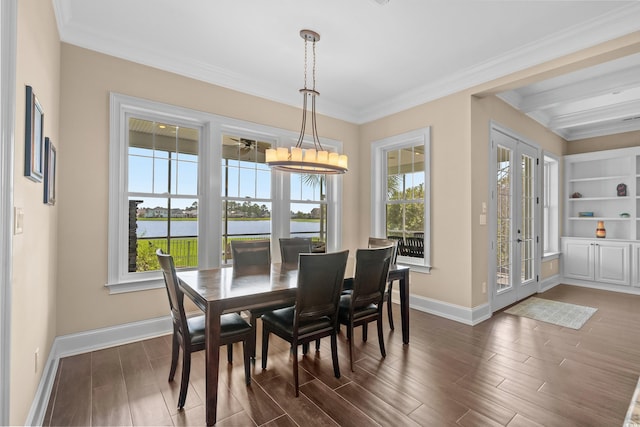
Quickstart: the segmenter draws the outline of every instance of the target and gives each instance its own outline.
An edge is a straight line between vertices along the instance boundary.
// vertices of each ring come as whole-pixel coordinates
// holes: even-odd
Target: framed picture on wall
[[[44,151],[44,135],[43,137],[44,114],[43,110],[35,95],[31,86],[26,86],[26,106],[25,129],[25,168],[24,175],[29,178],[37,182],[42,182],[43,174],[44,161],[43,157]]]
[[[44,171],[44,204],[55,205],[56,195],[55,187],[56,179],[56,174],[57,152],[55,147],[51,141],[47,136],[45,139],[45,157],[44,162],[45,166]]]

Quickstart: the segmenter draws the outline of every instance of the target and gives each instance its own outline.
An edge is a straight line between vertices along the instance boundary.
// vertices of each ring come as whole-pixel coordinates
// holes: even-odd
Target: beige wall
[[[61,138],[65,144],[65,155],[60,159],[59,224],[60,238],[57,335],[67,334],[167,315],[166,292],[162,289],[114,295],[109,295],[104,286],[107,280],[109,101],[110,91],[294,131],[299,131],[300,119],[300,108],[287,106],[172,74],[63,43],[61,89],[64,94],[61,105]],[[322,137],[343,141],[345,153],[349,155],[350,171],[343,178],[343,246],[353,249],[357,246],[357,222],[362,214],[357,202],[358,172],[360,167],[357,154],[358,128],[354,124],[319,116],[318,127]]]
[[[560,274],[560,258],[555,258],[542,262],[540,272],[540,277],[541,281],[546,279]]]
[[[361,140],[360,155],[363,162],[360,172],[360,206],[370,211],[371,195],[371,152],[370,147],[372,142],[431,125],[431,233],[432,269],[430,274],[411,272],[411,293],[465,307],[471,307],[471,296],[469,284],[471,280],[471,231],[469,217],[471,196],[470,191],[471,171],[469,165],[470,153],[469,140],[470,130],[469,123],[470,97],[462,92],[361,126]],[[371,232],[370,214],[362,216],[359,233],[364,240]]]
[[[565,154],[575,154],[598,151],[605,150],[640,146],[640,131],[635,131],[631,132],[627,132],[614,135],[609,135],[601,137],[596,137],[579,140],[571,141],[567,143],[567,148]]]
[[[44,135],[49,136],[57,147],[60,156],[64,156],[64,144],[59,139],[58,127],[59,115],[60,44],[51,2],[36,0],[22,0],[18,3],[18,21],[16,71],[16,104],[14,204],[24,210],[24,233],[13,236],[11,338],[10,367],[11,372],[10,399],[10,424],[15,425],[24,424],[56,333],[56,322],[57,224],[58,206],[48,206],[43,203],[43,183],[35,183],[24,176],[25,105],[25,85],[32,86],[44,111]],[[39,361],[35,368],[35,349],[39,349]]]

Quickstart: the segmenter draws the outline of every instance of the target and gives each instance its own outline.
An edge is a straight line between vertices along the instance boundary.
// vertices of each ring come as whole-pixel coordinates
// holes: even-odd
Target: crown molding
[[[640,2],[624,6],[581,25],[570,27],[563,31],[528,44],[512,51],[456,73],[447,78],[436,81],[398,96],[361,112],[358,123],[363,123],[378,119],[475,86],[575,52],[640,30]]]
[[[454,74],[386,100],[363,110],[355,110],[338,105],[325,98],[318,108],[318,113],[357,124],[369,122],[434,100],[539,64],[613,39],[640,30],[640,1],[616,9],[597,18],[534,42]],[[132,44],[131,40],[125,40],[112,35],[107,38],[97,34],[90,28],[72,24],[70,0],[53,0],[61,40],[67,43],[163,70],[237,91],[288,105],[299,107],[299,97],[297,93],[273,85],[269,86],[243,75],[187,58],[181,58],[175,52],[170,55]]]

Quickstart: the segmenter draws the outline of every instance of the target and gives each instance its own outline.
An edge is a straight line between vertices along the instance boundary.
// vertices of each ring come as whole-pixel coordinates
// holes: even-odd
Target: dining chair
[[[312,253],[312,242],[311,238],[304,238],[297,237],[293,238],[279,238],[281,258],[283,264],[288,267],[293,267],[297,268],[298,264],[298,257],[300,253]]]
[[[271,264],[270,240],[262,239],[264,240],[250,240],[246,241],[236,240],[231,240],[232,255],[234,275],[248,275],[256,273],[263,272],[265,268],[269,268]],[[257,321],[261,316],[265,312],[290,305],[291,301],[287,303],[272,304],[268,306],[255,308],[247,310],[249,314],[252,331],[250,356],[255,359],[256,353]]]
[[[312,341],[328,336],[331,336],[331,348],[334,373],[336,378],[340,378],[337,349],[338,306],[349,250],[339,252],[320,254],[300,254],[295,305],[265,313],[262,317],[263,326],[262,335],[262,368],[266,370],[269,339],[271,332],[290,343],[293,354],[293,371],[296,397],[299,397],[298,356],[298,345],[307,345]]]
[[[396,239],[389,239],[381,238],[369,237],[368,242],[368,248],[375,248],[391,246],[394,248],[391,260],[391,265],[396,264],[398,252],[398,245],[399,241]],[[387,303],[387,311],[390,330],[394,330],[394,325],[392,307],[392,296],[393,280],[388,280],[388,284],[387,288],[385,292],[385,300]]]
[[[358,249],[356,253],[356,269],[354,278],[345,279],[345,282],[351,282],[353,292],[340,295],[338,322],[347,326],[347,338],[349,342],[350,368],[353,372],[353,351],[354,327],[363,326],[363,341],[367,341],[367,327],[369,322],[376,321],[377,325],[379,345],[382,356],[386,358],[382,325],[382,308],[389,269],[393,253],[393,246],[367,249]]]
[[[173,324],[172,351],[171,366],[168,381],[173,381],[177,366],[180,347],[183,353],[182,362],[182,375],[178,405],[181,410],[185,404],[189,381],[191,361],[191,353],[205,349],[205,316],[201,315],[187,318],[183,305],[184,295],[178,284],[178,280],[173,259],[171,255],[163,253],[161,249],[157,249],[156,254],[162,270],[167,291]],[[250,385],[250,353],[251,347],[250,343],[252,326],[248,323],[237,313],[230,313],[220,316],[220,345],[227,345],[227,352],[228,362],[232,364],[232,344],[236,342],[243,342],[243,354],[246,384]]]
[[[259,240],[231,240],[232,260],[234,273],[245,274],[249,274],[253,271],[265,266],[269,266],[271,262],[271,254],[270,249],[271,243],[269,239],[263,239]]]

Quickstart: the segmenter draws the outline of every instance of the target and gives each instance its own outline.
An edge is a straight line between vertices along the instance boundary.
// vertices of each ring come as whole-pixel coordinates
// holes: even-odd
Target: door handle
[[[523,242],[523,240],[519,238],[515,240],[519,243]]]

